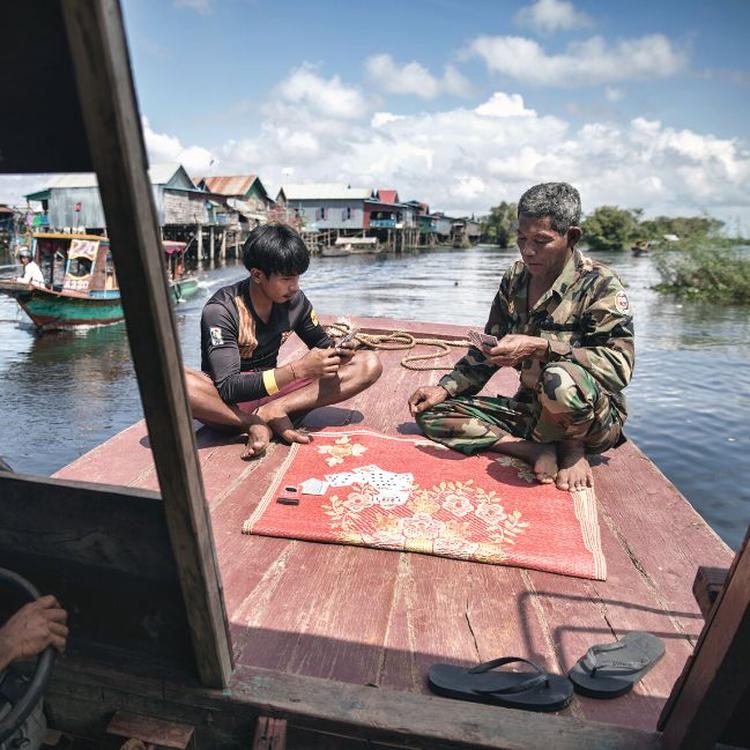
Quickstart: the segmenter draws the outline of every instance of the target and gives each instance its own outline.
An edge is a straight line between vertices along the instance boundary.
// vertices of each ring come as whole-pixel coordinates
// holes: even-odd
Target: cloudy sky
[[[396,0],[331,2],[244,0],[122,0],[148,150],[152,161],[181,161],[191,174],[256,172],[273,196],[283,182],[347,182],[355,186],[396,187],[402,199],[420,199],[451,214],[481,213],[502,200],[515,200],[525,188],[539,181],[566,180],[580,187],[586,210],[605,204],[644,208],[647,215],[709,213],[726,221],[729,232],[750,234],[750,58],[745,34],[750,27],[750,4],[744,0],[655,0],[611,3],[598,0]],[[41,185],[38,177],[0,178],[0,201],[19,202],[21,193]]]

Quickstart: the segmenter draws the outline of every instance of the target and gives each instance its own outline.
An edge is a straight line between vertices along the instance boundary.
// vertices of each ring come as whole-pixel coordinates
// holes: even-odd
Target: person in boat
[[[581,236],[581,205],[578,191],[566,183],[542,183],[523,193],[518,205],[518,245],[522,257],[504,275],[492,305],[484,331],[498,339],[497,345],[480,348],[473,347],[437,385],[417,388],[408,404],[425,436],[467,454],[487,449],[522,459],[531,465],[539,482],[554,483],[561,489],[581,489],[594,484],[587,455],[603,452],[624,442],[623,429],[627,411],[622,390],[629,384],[634,366],[634,337],[632,312],[626,292],[617,276],[604,265],[581,254],[575,247]],[[514,398],[476,396],[499,367],[513,367],[520,372],[520,387]]]
[[[382,368],[375,352],[357,350],[355,341],[338,347],[320,324],[313,307],[299,287],[299,279],[309,266],[309,251],[298,233],[286,224],[269,224],[254,228],[243,247],[243,261],[250,275],[242,281],[219,289],[204,306],[201,323],[202,372],[186,368],[188,394],[192,415],[208,426],[246,433],[248,437],[243,459],[261,455],[274,434],[286,442],[308,443],[311,438],[293,427],[292,418],[318,407],[343,401],[372,385],[381,374]],[[277,360],[280,346],[293,331],[310,349],[302,356],[279,367]]]
[[[65,649],[68,633],[67,614],[54,596],[47,595],[22,607],[14,613],[0,629],[0,674],[11,662],[29,659],[41,653],[50,646],[62,653]]]
[[[23,275],[16,278],[17,282],[28,284],[39,287],[44,287],[45,285],[43,274],[38,264],[32,258],[31,253],[27,247],[23,246],[18,253],[18,257],[23,269]]]

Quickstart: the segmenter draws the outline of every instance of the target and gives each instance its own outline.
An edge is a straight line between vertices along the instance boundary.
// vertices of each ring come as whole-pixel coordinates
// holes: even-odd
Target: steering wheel
[[[11,709],[0,721],[0,744],[9,737],[20,727],[34,708],[39,702],[49,680],[54,659],[54,651],[52,647],[48,647],[38,658],[34,671],[25,690],[19,699],[11,703]],[[31,601],[35,601],[40,598],[40,594],[32,584],[20,575],[6,569],[0,568],[0,585],[7,585],[23,595]]]

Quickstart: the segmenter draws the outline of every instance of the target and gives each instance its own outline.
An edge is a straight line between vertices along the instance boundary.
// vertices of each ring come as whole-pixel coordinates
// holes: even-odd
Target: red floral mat
[[[244,527],[242,532],[320,542],[348,544],[431,554],[481,562],[511,565],[599,580],[606,579],[606,565],[601,548],[594,490],[571,493],[559,490],[553,485],[538,485],[526,463],[490,452],[468,457],[423,438],[384,435],[368,431],[316,432],[312,444],[292,446],[275,480]],[[293,503],[277,502],[279,498],[291,498]]]

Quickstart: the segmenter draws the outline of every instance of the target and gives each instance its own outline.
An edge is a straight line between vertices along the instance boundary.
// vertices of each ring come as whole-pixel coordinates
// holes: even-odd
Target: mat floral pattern
[[[311,445],[292,445],[284,462],[252,516],[245,522],[242,532],[320,542],[347,544],[438,555],[481,562],[518,566],[598,580],[606,579],[606,566],[601,548],[595,497],[592,490],[572,493],[537,483],[526,463],[491,453],[467,457],[423,438],[386,435],[363,430],[314,432]],[[296,504],[277,500],[289,496]]]

